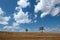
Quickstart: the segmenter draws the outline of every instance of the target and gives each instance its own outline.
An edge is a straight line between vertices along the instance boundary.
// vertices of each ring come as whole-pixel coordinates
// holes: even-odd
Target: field
[[[0,40],[60,40],[60,34],[53,33],[49,33],[45,32],[47,33],[37,32],[0,32]]]

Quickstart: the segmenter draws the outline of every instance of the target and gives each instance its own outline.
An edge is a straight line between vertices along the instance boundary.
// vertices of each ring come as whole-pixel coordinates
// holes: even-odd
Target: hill
[[[45,32],[47,33],[35,32],[0,32],[0,40],[60,40],[60,34],[53,33],[49,33]]]

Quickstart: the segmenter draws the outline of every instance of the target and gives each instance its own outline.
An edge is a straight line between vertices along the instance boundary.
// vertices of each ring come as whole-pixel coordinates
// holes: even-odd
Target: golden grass
[[[49,33],[45,32],[47,33],[35,32],[0,32],[0,40],[60,40],[60,34],[53,33]]]

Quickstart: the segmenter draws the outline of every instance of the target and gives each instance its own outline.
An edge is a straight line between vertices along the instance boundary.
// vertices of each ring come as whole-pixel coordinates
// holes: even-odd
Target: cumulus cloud
[[[55,15],[59,14],[60,10],[60,7],[57,7],[53,9],[51,13],[52,16],[57,16]]]
[[[31,21],[28,16],[28,12],[24,13],[22,9],[20,8],[19,12],[16,13],[18,14],[14,14],[14,18],[17,23],[30,23]]]
[[[8,25],[8,22],[10,18],[11,17],[1,17],[0,15],[0,24],[6,25],[7,23]]]
[[[27,8],[25,7],[29,6],[30,2],[29,4],[28,0],[19,0],[17,3],[18,7],[15,8],[15,10],[19,12],[15,13],[14,14],[14,18],[16,22],[20,24],[23,23],[30,23],[31,22],[31,18],[30,20],[29,17],[28,12],[23,12],[22,8]]]
[[[25,8],[30,5],[30,1],[29,3],[28,0],[20,0],[16,3],[22,8]]]
[[[55,7],[56,4],[60,3],[60,1],[58,0],[39,0],[41,1],[36,4],[38,5],[35,5],[35,10],[34,10],[36,14],[38,11],[42,11],[42,14],[39,16],[42,18],[47,15],[50,14],[53,16],[56,16],[60,11],[60,7]]]
[[[6,25],[7,23],[8,25],[8,22],[10,18],[10,17],[3,16],[4,12],[0,7],[0,24]]]

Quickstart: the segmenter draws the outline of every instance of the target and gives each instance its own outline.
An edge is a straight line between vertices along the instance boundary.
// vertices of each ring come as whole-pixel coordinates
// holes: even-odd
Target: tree
[[[42,33],[45,29],[44,26],[42,26],[39,28],[39,32],[41,30]]]
[[[25,29],[26,32],[28,32],[28,29]]]

